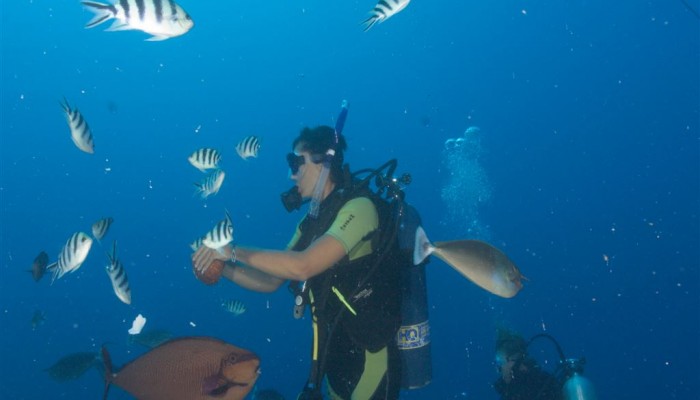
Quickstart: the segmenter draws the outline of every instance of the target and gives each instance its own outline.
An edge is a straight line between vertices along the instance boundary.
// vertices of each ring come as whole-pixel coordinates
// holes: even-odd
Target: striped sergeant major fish
[[[233,226],[230,214],[226,210],[224,219],[218,222],[216,226],[211,231],[207,233],[202,241],[202,244],[212,249],[218,250],[230,243],[233,239]]]
[[[372,28],[375,24],[383,22],[402,10],[409,4],[410,0],[379,0],[375,7],[371,10],[367,19],[362,22],[363,27],[365,32]]]
[[[213,172],[205,177],[201,182],[193,184],[197,187],[196,188],[195,193],[200,195],[202,199],[206,198],[210,195],[218,193],[221,187],[225,177],[225,174],[223,170],[218,169]]]
[[[139,30],[154,36],[145,40],[152,41],[160,41],[185,34],[194,26],[193,21],[186,11],[172,0],[120,0],[113,4],[107,4],[85,0],[81,3],[96,15],[84,27],[91,28],[111,19],[116,19],[106,31]]]
[[[64,98],[61,106],[65,113],[70,130],[72,140],[77,147],[84,152],[91,154],[94,154],[94,145],[92,133],[86,121],[77,108],[72,108],[66,99]]]
[[[103,218],[97,221],[92,225],[91,230],[92,228],[93,237],[99,241],[105,236],[114,220],[111,216],[106,218]]]
[[[224,310],[237,316],[241,315],[246,312],[247,309],[244,303],[239,300],[227,300],[229,301],[224,301],[220,304]]]
[[[91,248],[93,241],[88,235],[82,232],[76,232],[71,236],[63,247],[59,255],[58,261],[47,266],[47,270],[52,271],[52,283],[67,273],[73,272],[80,268],[80,267],[85,260]]]
[[[250,157],[257,158],[259,153],[260,145],[260,141],[258,137],[254,136],[248,136],[238,143],[236,147],[236,151],[241,158],[245,160]]]
[[[113,241],[112,254],[108,254],[110,264],[106,266],[106,272],[109,277],[115,294],[120,300],[126,304],[131,304],[131,291],[127,275],[123,265],[117,258],[116,253],[116,241]]]
[[[203,245],[203,241],[204,237],[199,237],[190,243],[190,248],[191,248],[193,252],[195,252]]]
[[[188,158],[188,161],[196,168],[202,172],[206,172],[206,170],[210,169],[214,169],[218,168],[218,164],[221,159],[221,155],[218,150],[211,148],[200,148],[192,153]]]

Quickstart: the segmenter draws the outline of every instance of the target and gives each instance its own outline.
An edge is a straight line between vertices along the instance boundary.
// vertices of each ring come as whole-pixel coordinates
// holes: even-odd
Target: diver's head
[[[346,141],[344,137],[341,133],[336,134],[335,130],[331,127],[323,125],[313,128],[304,128],[293,142],[292,147],[295,152],[308,152],[313,160],[317,163],[323,162],[329,149],[334,149],[336,154],[332,157],[330,175],[332,181],[337,184],[342,183],[344,176],[343,170],[344,152],[347,147]]]
[[[527,343],[522,336],[508,329],[498,328],[496,344],[496,354],[495,359],[499,372],[506,383],[510,383],[516,372],[520,366],[524,366],[523,362],[527,360]]]
[[[332,185],[342,184],[344,179],[343,167],[344,151],[347,146],[345,139],[341,134],[336,135],[335,130],[327,126],[321,126],[314,128],[304,128],[293,142],[293,152],[286,155],[292,179],[296,181],[296,185],[302,198],[308,198],[312,196],[315,185],[321,173],[324,161],[330,159],[330,181]],[[326,153],[332,149],[336,150],[334,156],[330,156]]]

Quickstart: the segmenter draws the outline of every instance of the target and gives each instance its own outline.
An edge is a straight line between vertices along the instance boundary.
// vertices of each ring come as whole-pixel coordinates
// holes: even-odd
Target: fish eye
[[[230,364],[234,364],[238,362],[238,356],[234,353],[230,353],[232,354],[229,354],[226,361]]]

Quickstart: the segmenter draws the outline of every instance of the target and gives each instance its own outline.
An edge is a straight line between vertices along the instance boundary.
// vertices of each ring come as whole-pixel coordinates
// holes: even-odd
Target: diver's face
[[[501,376],[505,382],[507,384],[508,384],[512,381],[513,377],[513,369],[515,362],[516,361],[510,360],[500,365],[500,370]]]
[[[500,374],[503,380],[506,384],[510,384],[514,377],[514,373],[513,369],[515,365],[517,359],[513,357],[508,357],[503,354],[496,354],[496,363]]]
[[[321,171],[322,165],[313,162],[311,154],[307,151],[302,151],[298,145],[295,149],[295,155],[303,157],[304,163],[298,166],[298,170],[296,172],[291,169],[291,179],[295,181],[297,187],[302,198],[307,199],[312,197],[315,186]]]

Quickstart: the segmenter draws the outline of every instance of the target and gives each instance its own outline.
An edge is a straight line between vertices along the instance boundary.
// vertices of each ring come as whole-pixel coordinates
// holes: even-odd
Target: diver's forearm
[[[302,281],[307,279],[307,272],[298,252],[289,251],[263,250],[235,246],[235,259],[246,265],[258,270],[263,273],[276,277],[283,280],[295,280]]]
[[[255,269],[236,265],[230,262],[227,262],[222,272],[223,276],[231,281],[244,288],[254,291],[268,293],[277,290],[284,280],[275,277]]]

